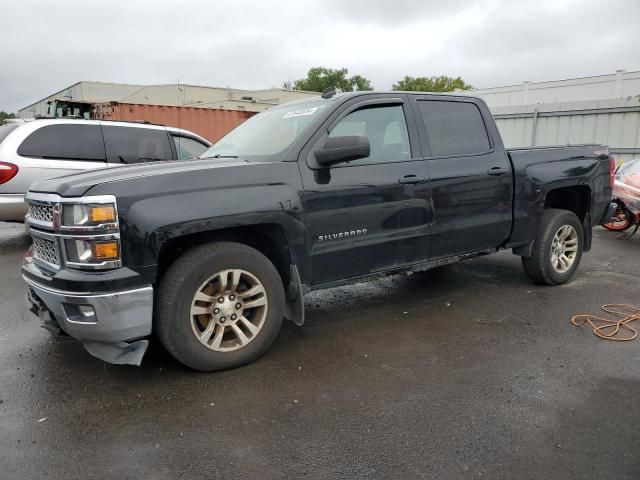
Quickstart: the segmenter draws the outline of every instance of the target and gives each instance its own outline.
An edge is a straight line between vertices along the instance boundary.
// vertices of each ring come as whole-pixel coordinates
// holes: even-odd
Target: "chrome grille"
[[[58,266],[60,265],[57,246],[55,241],[53,240],[32,235],[33,241],[33,257],[53,265]]]
[[[34,203],[30,203],[29,208],[29,216],[33,219],[37,221],[51,223],[53,222],[53,205],[47,204]]]

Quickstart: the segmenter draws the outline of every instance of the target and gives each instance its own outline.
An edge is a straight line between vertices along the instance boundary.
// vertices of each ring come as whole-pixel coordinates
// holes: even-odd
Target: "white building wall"
[[[482,97],[490,107],[501,107],[542,103],[551,103],[585,101],[625,98],[640,94],[640,71],[625,72],[623,69],[611,74],[588,77],[542,82],[526,82],[516,85],[472,90],[459,93]]]
[[[153,85],[144,86],[140,85],[82,81],[70,86],[18,111],[18,118],[32,118],[38,115],[46,116],[48,113],[49,101],[56,99],[96,103],[115,101],[122,103],[128,103],[152,105],[187,106],[202,108],[216,108],[257,112],[265,110],[277,104],[319,95],[313,92],[295,91],[277,88],[261,90],[249,90],[181,84]]]
[[[141,85],[137,85],[97,82],[92,82],[82,81],[70,86],[18,111],[18,118],[32,118],[37,115],[47,115],[48,111],[48,102],[55,99],[82,101],[99,103],[114,100],[131,94],[143,87]]]

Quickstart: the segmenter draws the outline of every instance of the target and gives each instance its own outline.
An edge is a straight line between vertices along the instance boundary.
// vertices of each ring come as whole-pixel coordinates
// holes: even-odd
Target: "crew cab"
[[[538,284],[559,285],[572,279],[583,253],[591,248],[592,228],[609,216],[614,163],[605,145],[579,145],[506,150],[486,104],[476,97],[422,93],[328,92],[314,99],[281,105],[253,117],[222,138],[196,160],[187,163],[155,162],[67,176],[34,184],[26,196],[33,247],[25,257],[22,273],[29,287],[32,310],[46,323],[80,340],[91,354],[110,362],[139,364],[153,331],[176,359],[195,370],[210,371],[239,366],[258,358],[275,339],[284,317],[301,326],[304,321],[303,294],[373,275],[418,271],[508,249],[521,256],[525,273]]]

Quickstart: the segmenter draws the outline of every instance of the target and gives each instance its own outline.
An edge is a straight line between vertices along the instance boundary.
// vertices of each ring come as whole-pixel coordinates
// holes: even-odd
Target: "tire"
[[[531,257],[522,257],[522,263],[527,276],[537,283],[547,285],[556,285],[563,284],[570,280],[578,267],[582,256],[584,241],[584,234],[582,224],[576,215],[570,211],[558,209],[547,209],[543,213],[538,231],[535,238]],[[564,249],[553,245],[557,234],[559,238],[569,231],[575,232],[575,254],[568,268],[559,258],[563,255],[553,257],[553,249],[558,248],[557,252],[563,251],[564,258],[569,258],[574,251],[568,252],[569,248],[573,249],[573,234],[567,237],[566,242],[558,241],[564,244]]]
[[[634,216],[623,204],[617,203],[617,207],[614,213],[610,222],[601,225],[606,229],[612,231],[624,231],[628,229],[633,225],[634,221]]]
[[[283,282],[274,265],[260,252],[243,244],[228,242],[216,242],[196,247],[179,258],[168,270],[158,288],[156,327],[159,338],[169,353],[186,366],[199,371],[213,371],[233,368],[249,363],[262,355],[275,339],[282,324],[285,304]],[[244,298],[251,290],[259,293]],[[241,301],[242,309],[236,309]],[[254,326],[249,329],[248,321]],[[260,306],[250,307],[252,303]],[[221,304],[219,298],[225,298]]]

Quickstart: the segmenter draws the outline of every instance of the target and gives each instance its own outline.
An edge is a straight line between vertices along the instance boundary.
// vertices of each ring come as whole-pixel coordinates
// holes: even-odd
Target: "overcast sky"
[[[386,89],[403,76],[459,75],[476,88],[590,75],[640,69],[640,0],[299,0],[295,1],[241,0],[57,0],[2,0],[0,19],[0,110],[14,111],[81,80],[147,84],[184,82],[190,84],[244,88],[268,88],[302,77],[311,66],[344,67],[371,80],[375,89]]]

